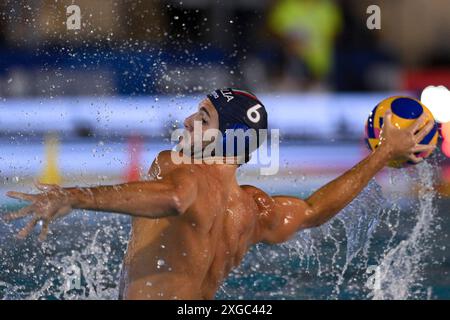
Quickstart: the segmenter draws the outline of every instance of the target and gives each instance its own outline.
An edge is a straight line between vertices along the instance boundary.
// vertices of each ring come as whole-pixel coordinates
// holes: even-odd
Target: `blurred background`
[[[199,92],[222,86],[248,87],[255,91],[311,91],[354,92],[410,90],[421,90],[423,85],[433,81],[448,85],[449,41],[450,23],[447,19],[450,5],[446,0],[383,1],[329,0],[254,0],[118,1],[111,0],[97,1],[79,0],[61,1],[45,0],[11,1],[5,0],[0,3],[1,97],[33,96],[118,95],[181,94]],[[366,28],[367,8],[374,4],[380,6],[382,19],[380,31]],[[67,31],[66,8],[73,3],[80,7],[81,21],[80,29]]]
[[[368,154],[364,142],[364,124],[370,111],[383,99],[391,95],[405,94],[417,98],[427,85],[450,85],[450,2],[446,0],[222,0],[147,0],[22,0],[1,0],[0,5],[0,201],[5,212],[18,206],[4,195],[7,190],[33,191],[32,182],[37,179],[66,186],[116,183],[143,179],[155,155],[160,151],[171,147],[170,132],[181,125],[184,118],[196,109],[198,101],[208,92],[219,87],[234,87],[249,90],[257,94],[268,108],[270,128],[281,130],[280,171],[276,176],[260,176],[255,166],[244,166],[239,173],[240,182],[256,184],[271,193],[290,193],[303,196],[340,174]],[[450,206],[445,197],[450,194],[450,156],[437,149],[430,162],[437,173],[434,187],[442,197],[438,212],[443,215]],[[382,171],[377,180],[385,192],[400,192],[404,198],[417,196],[417,184],[407,179],[399,179],[393,185],[390,174]],[[381,11],[381,29],[370,30],[366,23],[371,15],[366,9],[371,5],[378,5]],[[70,26],[74,12],[66,10],[71,4],[80,7],[80,26],[74,30]],[[449,297],[450,284],[443,283],[437,290],[439,297]],[[450,143],[450,128],[443,128],[439,144]],[[435,271],[448,280],[448,268]]]
[[[194,110],[201,96],[217,87],[240,87],[259,94],[271,112],[269,121],[272,128],[280,128],[283,141],[320,142],[317,152],[302,152],[302,157],[312,157],[312,163],[323,154],[322,147],[326,144],[336,147],[335,141],[361,146],[365,117],[379,101],[389,95],[402,93],[417,97],[427,85],[450,85],[450,21],[448,17],[450,3],[445,0],[358,1],[354,0],[264,0],[218,1],[212,0],[160,1],[91,1],[87,0],[67,1],[42,0],[14,1],[3,0],[0,4],[0,136],[4,143],[0,172],[2,179],[20,180],[45,170],[45,149],[42,143],[48,133],[54,134],[49,141],[63,141],[58,167],[62,165],[61,176],[79,168],[86,175],[116,175],[121,167],[132,161],[144,174],[158,147],[150,147],[143,142],[165,143],[173,127],[179,126],[185,116]],[[367,8],[374,3],[381,9],[381,29],[369,30]],[[70,29],[72,13],[66,9],[73,4],[79,7],[79,29]],[[340,166],[345,168],[366,153],[359,151],[346,153],[348,160]],[[324,155],[325,170],[339,162],[336,158]],[[124,146],[107,144],[111,140],[123,142]],[[32,140],[35,149],[27,149],[26,144]],[[85,151],[79,150],[81,140],[87,147]],[[107,148],[119,151],[106,156]]]

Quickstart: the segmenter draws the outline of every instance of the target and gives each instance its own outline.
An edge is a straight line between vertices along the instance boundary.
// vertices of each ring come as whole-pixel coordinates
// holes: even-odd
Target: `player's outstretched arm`
[[[422,160],[413,154],[431,150],[435,146],[421,145],[419,143],[433,127],[433,122],[428,122],[424,127],[425,116],[421,116],[417,121],[408,128],[400,129],[391,123],[391,113],[387,112],[385,124],[382,129],[379,147],[367,157],[352,168],[339,177],[322,187],[305,200],[287,196],[278,196],[272,197],[270,214],[263,226],[262,240],[267,242],[276,243],[285,241],[301,229],[319,226],[332,218],[354,199],[375,175],[379,171],[391,160],[403,157],[417,163]]]
[[[182,215],[191,205],[197,196],[197,188],[196,177],[185,168],[173,169],[164,179],[153,181],[141,181],[115,185],[80,188],[63,188],[57,185],[39,184],[37,186],[41,193],[35,194],[29,194],[11,191],[6,194],[11,197],[31,202],[32,203],[16,212],[10,213],[4,216],[4,220],[9,221],[22,218],[31,215],[31,219],[18,235],[21,239],[26,237],[34,228],[38,222],[42,220],[42,227],[40,239],[44,239],[48,231],[48,226],[50,222],[69,213],[74,209],[81,209],[119,213],[148,218],[158,218],[168,216]]]

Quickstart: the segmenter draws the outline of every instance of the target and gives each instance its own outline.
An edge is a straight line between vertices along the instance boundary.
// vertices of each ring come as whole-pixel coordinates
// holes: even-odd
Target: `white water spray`
[[[400,242],[397,246],[387,249],[378,266],[374,275],[374,285],[369,296],[376,300],[394,299],[398,300],[403,299],[417,298],[416,287],[420,287],[422,278],[423,267],[429,254],[431,249],[431,245],[430,241],[434,234],[433,230],[436,223],[435,215],[436,211],[433,205],[436,197],[436,193],[433,188],[433,170],[431,165],[426,163],[417,166],[420,184],[418,192],[419,204],[417,210],[417,221],[408,237]]]

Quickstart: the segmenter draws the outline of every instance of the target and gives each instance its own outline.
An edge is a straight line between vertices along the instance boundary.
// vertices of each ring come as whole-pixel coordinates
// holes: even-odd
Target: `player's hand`
[[[414,153],[431,151],[436,147],[433,145],[422,145],[418,143],[430,132],[434,125],[433,121],[429,121],[424,125],[427,119],[425,112],[410,126],[406,128],[400,128],[392,123],[392,112],[388,110],[385,114],[383,124],[380,135],[380,141],[379,148],[382,148],[389,153],[389,160],[403,159],[407,159],[415,163],[419,163],[424,158],[417,157]]]
[[[7,222],[14,220],[23,218],[27,216],[31,216],[31,219],[23,229],[18,233],[17,237],[22,239],[28,236],[32,231],[38,222],[42,220],[42,228],[38,239],[42,241],[47,237],[50,222],[71,212],[72,208],[71,196],[69,192],[58,185],[37,183],[36,186],[42,192],[37,194],[29,194],[13,191],[7,192],[7,196],[14,198],[31,202],[31,204],[15,212],[9,213],[2,218]]]

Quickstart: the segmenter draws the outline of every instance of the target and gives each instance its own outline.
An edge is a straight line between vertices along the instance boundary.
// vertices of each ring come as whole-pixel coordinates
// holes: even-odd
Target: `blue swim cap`
[[[218,112],[219,118],[219,129],[223,136],[223,155],[230,152],[227,148],[227,135],[231,133],[235,130],[241,129],[245,132],[250,129],[256,130],[256,149],[264,142],[266,136],[260,137],[259,130],[267,130],[268,126],[267,117],[267,113],[264,106],[258,98],[253,94],[247,91],[228,88],[215,90],[207,96]],[[248,162],[250,153],[255,150],[250,142],[250,136],[245,136],[245,162]],[[234,151],[233,155],[237,156],[241,155],[237,148],[237,141],[234,141]]]

